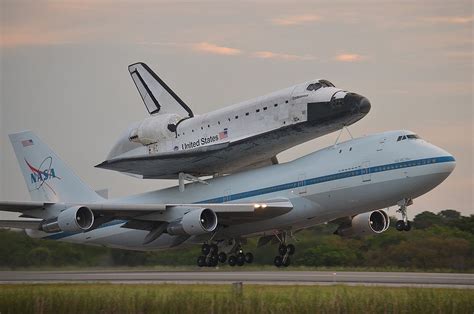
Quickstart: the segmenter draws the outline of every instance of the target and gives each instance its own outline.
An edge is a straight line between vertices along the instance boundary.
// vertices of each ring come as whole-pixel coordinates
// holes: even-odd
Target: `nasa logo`
[[[52,166],[52,158],[53,157],[49,156],[40,163],[39,167],[35,167],[25,159],[27,165],[31,172],[30,175],[31,184],[34,188],[34,190],[37,190],[44,186],[48,187],[53,193],[55,193],[54,189],[45,181],[49,181],[53,179],[61,179],[56,175],[55,170]]]

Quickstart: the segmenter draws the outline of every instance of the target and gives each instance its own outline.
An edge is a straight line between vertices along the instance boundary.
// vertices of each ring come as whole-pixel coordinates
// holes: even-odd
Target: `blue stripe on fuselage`
[[[394,170],[403,168],[407,168],[447,162],[453,162],[456,160],[451,156],[444,156],[442,157],[438,157],[413,160],[365,168],[328,175],[274,186],[229,195],[196,202],[196,204],[203,203],[221,203],[238,200],[276,192],[298,188],[305,186],[313,185],[353,177]],[[73,233],[71,232],[60,232],[44,237],[47,239],[54,239],[56,240],[77,234],[82,232]],[[125,223],[127,220],[115,220],[104,224],[97,228],[96,229],[112,226]]]

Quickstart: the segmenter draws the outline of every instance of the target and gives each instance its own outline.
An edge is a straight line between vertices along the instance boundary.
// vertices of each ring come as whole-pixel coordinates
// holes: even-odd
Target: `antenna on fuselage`
[[[334,144],[334,146],[337,146],[339,140],[341,135],[342,135],[343,130],[345,129],[348,133],[352,140],[353,139],[354,139],[352,135],[347,126],[344,125],[341,129]]]

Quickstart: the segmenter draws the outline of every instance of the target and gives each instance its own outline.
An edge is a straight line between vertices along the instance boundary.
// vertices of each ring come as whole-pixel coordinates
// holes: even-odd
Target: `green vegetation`
[[[39,284],[37,285],[0,285],[0,313],[7,313],[317,313],[467,313],[472,313],[474,309],[474,290],[430,288],[399,288],[348,286],[274,286],[244,285],[242,294],[236,294],[229,285],[124,285],[102,284],[65,284],[59,285]]]
[[[474,215],[466,217],[453,210],[445,210],[438,213],[424,212],[416,216],[413,221],[414,229],[409,232],[398,232],[393,228],[380,235],[361,238],[342,238],[332,234],[338,226],[329,224],[321,225],[297,233],[297,251],[292,260],[292,265],[298,267],[345,269],[392,270],[441,271],[454,271],[469,272],[474,270]],[[196,258],[199,254],[199,246],[154,252],[139,252],[111,249],[46,240],[31,239],[22,233],[4,230],[0,230],[0,267],[8,269],[24,268],[93,267],[129,267],[180,266],[195,265]],[[251,239],[244,249],[255,253],[255,265],[272,265],[277,249],[277,245],[269,245],[256,249],[256,239]]]

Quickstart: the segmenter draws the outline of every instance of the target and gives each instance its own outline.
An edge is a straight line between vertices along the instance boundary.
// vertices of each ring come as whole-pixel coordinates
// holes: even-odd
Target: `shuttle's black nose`
[[[366,114],[370,111],[371,107],[371,105],[368,99],[364,97],[360,100],[359,105],[359,112]]]
[[[349,106],[361,113],[366,114],[370,111],[371,107],[371,105],[368,99],[362,96],[355,93],[347,93],[347,94],[344,98],[344,102],[346,106]]]

